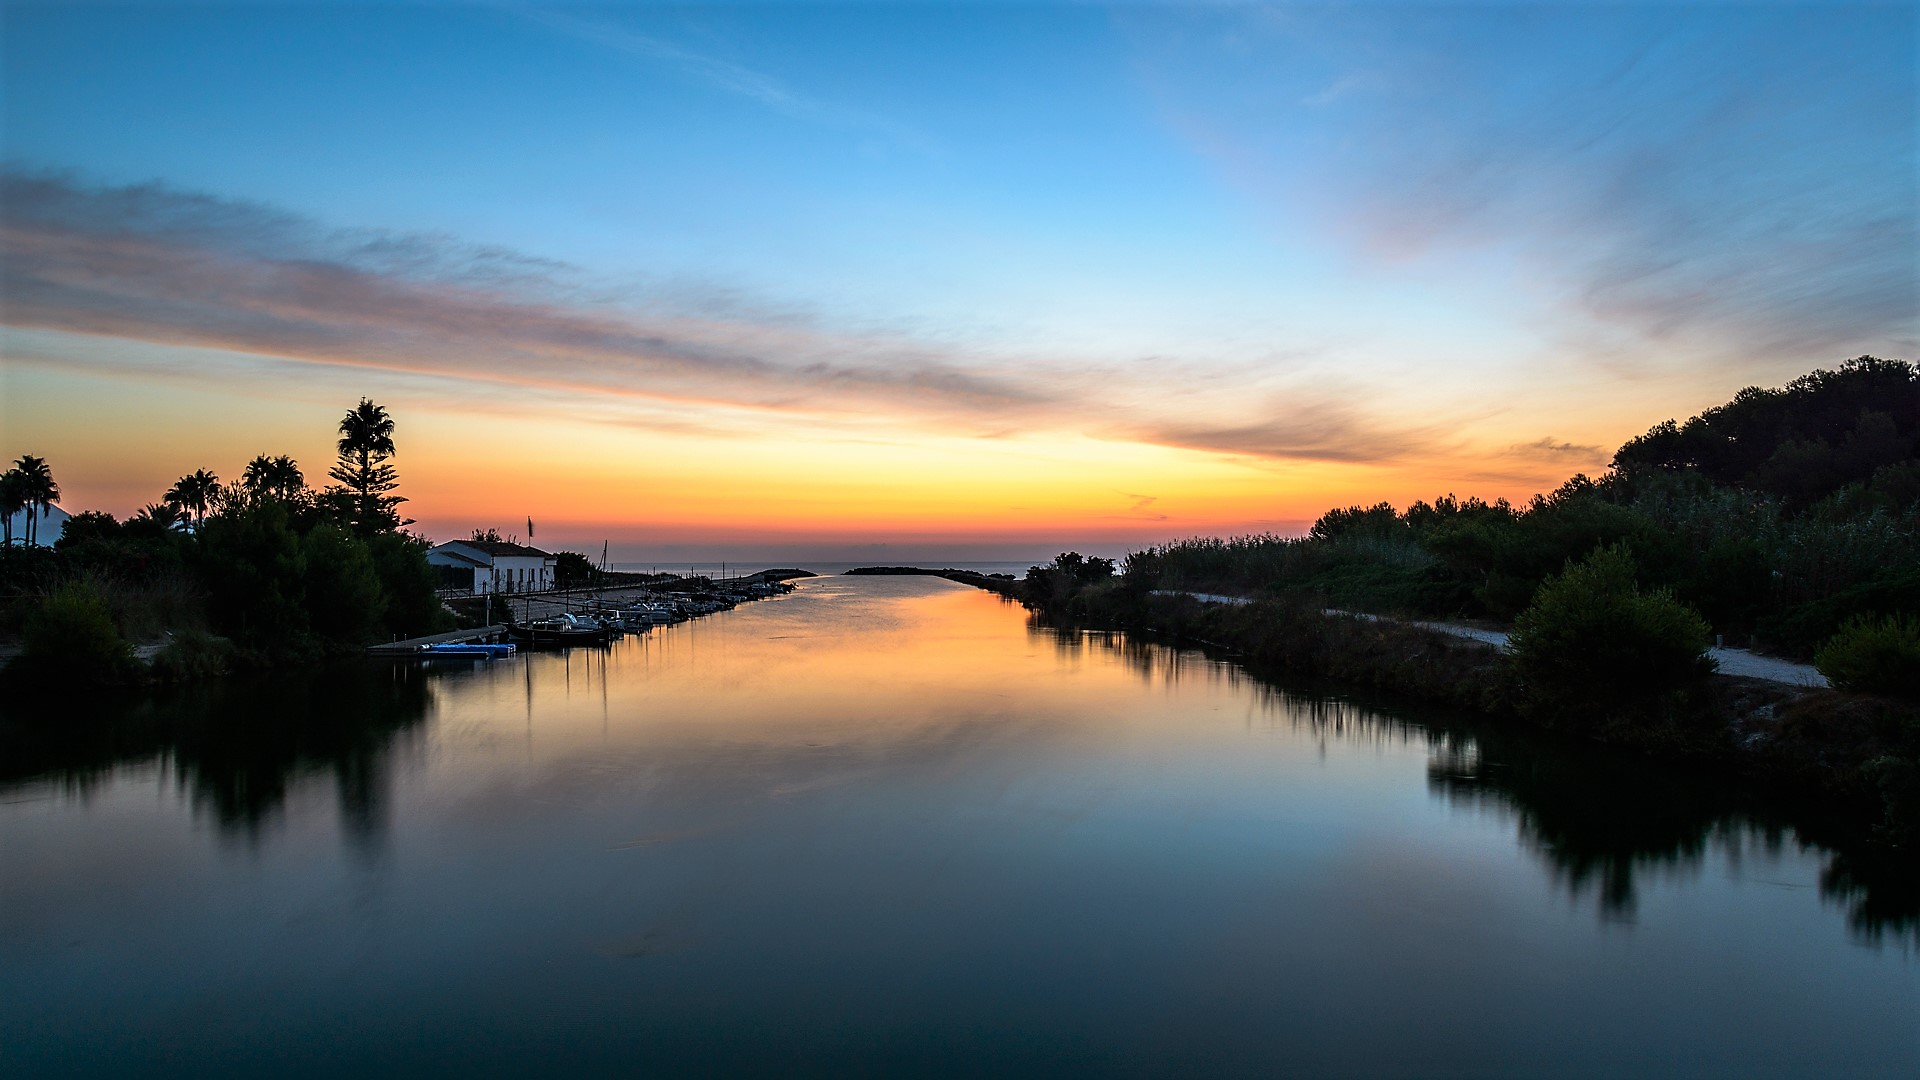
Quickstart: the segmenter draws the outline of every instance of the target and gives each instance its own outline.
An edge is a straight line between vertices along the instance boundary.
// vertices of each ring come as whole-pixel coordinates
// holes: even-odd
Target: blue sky
[[[625,401],[613,423],[677,422],[744,437],[1003,439],[1009,430],[1171,448],[1258,470],[1363,462],[1385,472],[1313,476],[1301,492],[1418,487],[1445,467],[1507,493],[1603,463],[1607,449],[1652,423],[1862,352],[1913,357],[1916,332],[1916,15],[1909,5],[750,5],[746,6],[34,5],[5,5],[4,84],[7,249],[6,350],[16,389],[0,417],[20,433],[111,381],[129,388],[218,369],[220,386],[286,395],[282,360],[314,369],[320,396],[343,364],[426,407],[484,406],[501,378],[532,384],[555,414]],[[52,377],[92,370],[90,390]]]

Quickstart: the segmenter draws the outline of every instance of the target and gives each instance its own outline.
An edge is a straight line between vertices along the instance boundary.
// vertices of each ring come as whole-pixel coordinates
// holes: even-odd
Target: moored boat
[[[579,618],[571,614],[563,614],[556,617],[524,623],[512,623],[507,626],[506,632],[511,641],[531,646],[604,644],[610,640],[614,631],[596,621]]]
[[[512,643],[437,643],[420,646],[419,652],[424,656],[437,657],[494,658],[513,655],[518,648]]]

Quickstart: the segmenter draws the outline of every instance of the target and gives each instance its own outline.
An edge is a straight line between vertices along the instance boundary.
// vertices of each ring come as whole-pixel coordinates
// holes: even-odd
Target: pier
[[[417,653],[422,646],[433,644],[483,642],[503,638],[507,629],[504,624],[488,626],[400,640],[369,646],[367,652],[371,656],[410,655]]]
[[[772,570],[688,589],[689,582],[657,581],[523,593],[493,594],[490,619],[532,623],[570,613],[591,619],[639,603],[673,605],[680,613],[670,621],[675,622],[731,608],[737,604],[766,598],[791,589],[782,583],[789,577],[813,575],[800,570]],[[418,656],[422,646],[447,643],[465,643],[505,640],[508,628],[505,622],[494,622],[487,626],[399,640],[368,646],[367,655],[393,657]],[[661,624],[619,628],[623,632],[640,632]]]

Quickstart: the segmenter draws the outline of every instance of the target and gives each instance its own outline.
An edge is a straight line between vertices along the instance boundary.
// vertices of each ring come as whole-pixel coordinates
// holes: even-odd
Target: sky
[[[293,454],[313,481],[330,465],[338,419],[364,395],[394,415],[404,510],[435,539],[486,527],[629,560],[729,557],[1028,559],[1069,548],[1114,554],[1177,536],[1301,530],[1328,507],[1459,494],[1520,499],[1606,465],[1615,446],[1657,423],[1861,354],[1920,359],[1920,18],[1909,4],[754,4],[750,5],[34,4],[0,2],[0,453],[47,457],[69,508],[130,514],[197,467],[233,479],[255,453]]]

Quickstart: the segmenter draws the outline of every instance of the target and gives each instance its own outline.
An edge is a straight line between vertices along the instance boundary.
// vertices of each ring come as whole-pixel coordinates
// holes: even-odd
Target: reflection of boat
[[[512,644],[458,643],[439,643],[421,646],[419,651],[422,655],[430,657],[444,657],[491,658],[513,655],[516,651],[516,646]]]
[[[570,614],[563,614],[556,617],[507,625],[507,636],[515,642],[531,645],[580,645],[605,643],[611,639],[612,630],[596,622],[579,618]]]

